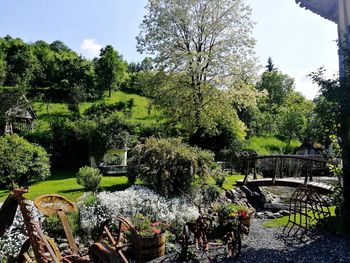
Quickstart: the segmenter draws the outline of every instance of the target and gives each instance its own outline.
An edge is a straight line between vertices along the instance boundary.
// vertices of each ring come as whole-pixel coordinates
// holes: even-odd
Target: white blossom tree
[[[202,127],[211,117],[215,108],[228,105],[242,106],[239,104],[254,103],[255,94],[253,89],[248,84],[255,75],[254,51],[253,50],[255,42],[251,35],[253,24],[250,19],[251,9],[241,0],[149,0],[147,7],[148,12],[141,25],[141,31],[138,37],[138,51],[151,54],[159,69],[173,76],[169,79],[174,79],[174,74],[182,80],[174,84],[163,85],[158,91],[158,95],[164,95],[173,99],[165,103],[166,109],[169,105],[173,116],[182,116],[192,123],[195,129]],[[223,110],[237,116],[232,107]],[[180,111],[179,115],[174,114],[174,108]],[[175,92],[182,89],[182,95]],[[163,99],[156,96],[159,102]]]

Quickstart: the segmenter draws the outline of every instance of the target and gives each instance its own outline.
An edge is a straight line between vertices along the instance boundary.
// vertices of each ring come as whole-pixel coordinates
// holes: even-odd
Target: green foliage
[[[98,104],[94,104],[84,112],[84,115],[90,116],[94,115],[95,116],[107,116],[115,112],[116,111],[122,111],[123,113],[130,114],[134,105],[134,99],[131,99],[127,101],[126,102],[122,101],[117,102],[113,104],[107,104],[103,102]]]
[[[32,144],[17,135],[13,134],[14,135],[6,135],[0,138],[0,181],[8,186],[20,185],[18,186],[26,186],[31,183],[47,178],[50,174],[50,166],[48,154],[46,152],[42,147]]]
[[[339,105],[332,101],[330,101],[325,97],[321,95],[314,99],[315,104],[315,108],[314,112],[315,114],[313,124],[313,129],[311,129],[309,133],[310,138],[312,138],[316,141],[322,143],[327,149],[331,142],[329,139],[331,135],[337,134],[337,128],[339,121],[337,114],[339,113]]]
[[[156,222],[152,223],[150,219],[145,216],[141,214],[137,214],[132,217],[131,221],[133,225],[137,231],[139,236],[144,237],[152,237],[158,234],[160,234],[164,232],[166,228],[166,224],[164,224],[160,222]]]
[[[270,71],[268,70],[263,73],[260,81],[257,86],[257,90],[266,90],[268,94],[266,98],[267,100],[265,105],[266,109],[267,109],[273,105],[280,106],[285,102],[287,96],[293,91],[294,85],[294,79],[283,73],[279,71],[275,70]]]
[[[105,48],[101,49],[100,58],[96,60],[95,65],[95,69],[97,78],[98,86],[102,95],[104,90],[109,90],[109,98],[111,95],[112,89],[116,89],[120,84],[126,80],[127,76],[127,65],[117,51],[115,51],[111,45],[107,45]]]
[[[211,175],[214,179],[215,180],[215,184],[219,187],[222,187],[226,179],[226,173],[219,168],[218,168],[214,170]]]
[[[258,99],[258,107],[244,108],[240,115],[248,127],[248,134],[255,135],[278,134],[284,136],[289,142],[293,139],[310,140],[314,129],[314,103],[308,100],[299,93],[294,90],[294,79],[278,70],[274,66],[270,57],[268,61],[267,69],[262,75],[256,87],[259,91],[266,92],[266,96]]]
[[[236,151],[239,145],[241,145],[243,140],[245,136],[245,131],[244,126],[240,125],[242,123],[239,119],[237,115],[232,119],[228,119],[222,115],[216,119],[215,128],[212,129],[202,128],[197,129],[197,131],[190,135],[189,142],[191,145],[195,145],[201,148],[213,151],[217,156],[220,151],[226,150],[230,150],[234,147]]]
[[[97,201],[96,195],[94,193],[90,193],[86,196],[84,196],[83,203],[86,206],[90,206],[96,203]]]
[[[19,85],[23,86],[29,83],[32,77],[32,74],[35,67],[36,62],[36,58],[33,53],[31,47],[18,38],[14,39],[9,36],[4,38],[0,38],[0,50],[4,51],[7,72],[6,77],[4,84],[8,86],[12,86]]]
[[[73,129],[76,137],[81,140],[85,142],[89,149],[90,155],[95,157],[96,161],[100,162],[103,156],[108,150],[113,149],[123,149],[127,145],[133,142],[134,138],[134,127],[129,121],[115,113],[105,117],[101,116],[87,116],[82,118],[75,121],[71,121],[68,125]]]
[[[188,146],[177,139],[162,139],[148,138],[144,144],[137,145],[131,153],[132,157],[128,162],[128,175],[129,183],[133,184],[137,178],[140,178],[144,183],[163,196],[173,196],[181,193],[180,189],[186,192],[190,191],[197,179],[202,180],[207,176],[212,166],[213,156],[210,152],[201,150],[197,148]]]
[[[211,184],[204,186],[201,192],[203,200],[201,201],[207,204],[209,204],[215,201],[218,197],[222,191],[222,189],[217,185],[209,185]]]
[[[307,132],[314,127],[312,127],[314,104],[313,102],[307,100],[300,94],[293,92],[287,97],[285,102],[283,106],[279,108],[278,124],[278,128],[281,135],[285,136],[289,144],[293,138],[297,138],[301,140],[305,139],[309,139]]]
[[[43,227],[50,235],[57,236],[65,236],[65,233],[60,219],[57,215],[53,215],[51,216],[46,218],[43,222]],[[76,235],[79,229],[79,216],[78,212],[73,212],[75,213],[71,213],[67,214],[67,216],[68,222],[71,228],[73,235]]]
[[[96,192],[98,188],[102,178],[102,176],[99,170],[98,169],[86,166],[80,168],[78,173],[77,174],[77,183],[85,187],[85,189],[89,190],[90,191]]]
[[[6,66],[7,66],[6,64],[5,57],[1,49],[0,50],[0,86],[3,85],[4,82],[6,78]]]

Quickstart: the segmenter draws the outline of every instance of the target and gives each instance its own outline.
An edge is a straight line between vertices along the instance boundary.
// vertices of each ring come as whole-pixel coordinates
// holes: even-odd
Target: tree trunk
[[[342,150],[343,172],[343,201],[341,207],[341,216],[343,225],[346,231],[350,231],[350,116],[344,116],[342,123]]]
[[[341,135],[342,141],[341,146],[342,150],[343,172],[343,201],[341,205],[341,217],[343,225],[346,231],[350,232],[350,81],[346,78],[341,82],[340,87],[342,96],[340,105],[341,109]]]

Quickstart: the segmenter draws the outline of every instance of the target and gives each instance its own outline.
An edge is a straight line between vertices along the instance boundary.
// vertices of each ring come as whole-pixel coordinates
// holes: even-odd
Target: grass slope
[[[94,104],[104,103],[109,104],[113,104],[121,101],[126,102],[131,99],[135,100],[134,101],[134,106],[132,110],[131,121],[136,122],[143,123],[147,125],[151,125],[162,119],[161,114],[157,111],[153,109],[149,111],[148,108],[149,100],[145,97],[135,94],[128,93],[121,91],[114,91],[111,97],[106,96],[102,99],[89,102],[82,102],[79,106],[80,113],[83,113],[90,107]],[[37,115],[40,120],[49,121],[53,117],[67,117],[73,113],[68,109],[67,104],[61,103],[52,103],[34,102],[34,109]]]
[[[287,142],[282,140],[275,136],[252,136],[248,141],[248,148],[254,150],[259,154],[275,154],[286,153],[286,149],[288,148],[288,144]],[[291,143],[291,147],[288,152],[294,151],[293,150],[301,145],[300,141],[296,140],[292,140]]]

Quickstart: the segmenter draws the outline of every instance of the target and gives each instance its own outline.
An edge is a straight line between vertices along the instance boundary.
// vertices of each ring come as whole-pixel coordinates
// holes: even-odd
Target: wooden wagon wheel
[[[241,252],[241,248],[242,244],[241,241],[241,237],[238,229],[236,228],[232,228],[225,234],[225,238],[224,238],[227,244],[227,255],[230,259],[231,258],[237,259],[239,256]]]
[[[118,262],[128,263],[131,262],[140,262],[140,253],[138,241],[138,233],[129,221],[124,218],[116,216],[105,221],[100,227],[95,241],[106,245],[110,248],[115,251],[118,256],[119,260]]]

